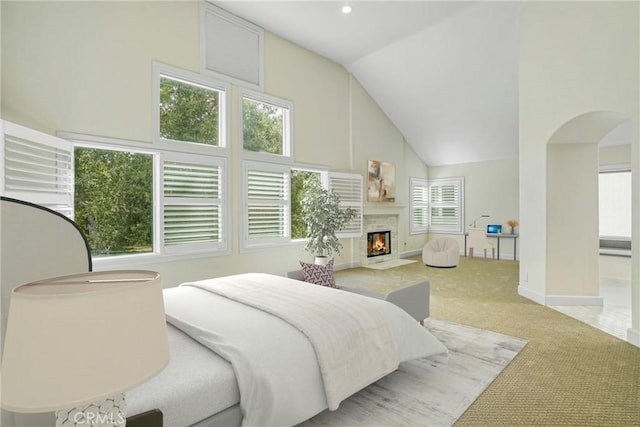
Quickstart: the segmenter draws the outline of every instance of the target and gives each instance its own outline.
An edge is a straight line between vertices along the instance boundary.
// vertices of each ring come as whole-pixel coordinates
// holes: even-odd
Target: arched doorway
[[[587,321],[597,321],[595,313],[602,312],[601,306],[605,303],[600,292],[600,250],[598,180],[600,168],[599,155],[599,143],[613,130],[629,120],[629,116],[615,112],[597,111],[583,114],[572,119],[561,125],[548,141],[547,152],[547,270],[546,291],[552,306],[596,306],[595,310],[585,308],[581,310],[560,309],[568,314],[573,313]],[[631,326],[629,313],[629,324],[619,327],[624,332]]]

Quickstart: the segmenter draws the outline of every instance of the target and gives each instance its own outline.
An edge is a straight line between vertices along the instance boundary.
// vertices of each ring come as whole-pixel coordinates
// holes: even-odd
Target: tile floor
[[[631,258],[618,256],[600,256],[600,294],[603,298],[603,306],[549,306],[567,315],[582,321],[626,341],[627,337],[627,329],[631,327]]]

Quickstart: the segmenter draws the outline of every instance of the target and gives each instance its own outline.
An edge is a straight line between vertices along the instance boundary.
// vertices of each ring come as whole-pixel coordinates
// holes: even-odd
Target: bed
[[[328,408],[335,409],[343,399],[394,370],[404,361],[447,351],[442,345],[403,310],[387,302],[269,274],[249,273],[188,283],[164,290],[168,337],[171,350],[171,362],[160,374],[127,393],[128,413],[132,415],[129,425],[155,425],[159,409],[165,426],[295,425]],[[2,198],[2,272],[3,314],[8,304],[7,295],[12,287],[35,279],[92,270],[91,261],[86,241],[73,222],[49,210],[16,200]],[[53,425],[52,415],[23,415],[2,411],[2,425]],[[2,333],[7,320],[3,316]]]

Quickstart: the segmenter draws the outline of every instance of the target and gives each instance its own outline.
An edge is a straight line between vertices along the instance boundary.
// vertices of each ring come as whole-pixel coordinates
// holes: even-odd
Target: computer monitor
[[[487,225],[487,233],[497,234],[502,232],[502,225],[489,224],[491,225]]]

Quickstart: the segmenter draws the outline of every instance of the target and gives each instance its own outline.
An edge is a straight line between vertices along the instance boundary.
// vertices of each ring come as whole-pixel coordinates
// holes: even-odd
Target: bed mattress
[[[127,405],[127,414],[133,415],[153,409],[159,409],[163,412],[164,426],[178,427],[191,425],[209,417],[239,403],[240,396],[236,379],[231,364],[172,325],[167,324],[168,337],[170,346],[171,359],[167,367],[159,374],[148,381],[126,393]]]

